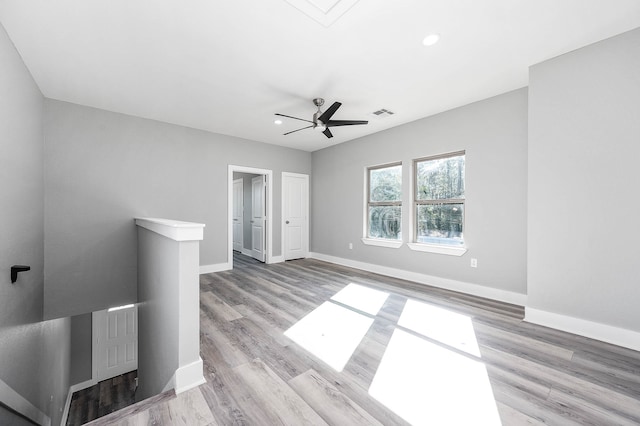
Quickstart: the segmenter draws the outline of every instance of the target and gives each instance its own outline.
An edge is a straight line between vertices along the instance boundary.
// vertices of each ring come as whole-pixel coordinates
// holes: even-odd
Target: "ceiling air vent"
[[[381,109],[370,113],[374,116],[380,118],[387,117],[393,115],[395,113],[386,109]]]

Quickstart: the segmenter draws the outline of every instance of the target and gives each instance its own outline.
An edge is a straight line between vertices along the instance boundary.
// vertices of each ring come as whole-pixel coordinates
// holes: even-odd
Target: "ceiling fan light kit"
[[[334,102],[326,111],[322,112],[321,109],[325,102],[323,98],[313,98],[313,104],[317,107],[317,111],[313,115],[312,120],[308,120],[283,114],[277,113],[274,115],[294,119],[311,123],[311,125],[288,132],[287,132],[282,135],[288,135],[295,132],[306,129],[311,128],[323,133],[328,138],[334,137],[330,130],[330,127],[358,125],[364,125],[369,123],[365,120],[331,120],[331,118],[342,104],[339,102]]]

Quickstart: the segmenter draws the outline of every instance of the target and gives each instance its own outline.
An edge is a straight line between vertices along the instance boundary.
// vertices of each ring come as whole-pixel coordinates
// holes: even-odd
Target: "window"
[[[442,245],[458,247],[464,247],[463,233],[465,198],[465,151],[414,160],[414,239],[416,243]]]
[[[367,223],[366,238],[371,239],[378,239],[393,240],[401,243],[402,236],[401,232],[402,204],[402,167],[401,163],[387,165],[367,168]]]

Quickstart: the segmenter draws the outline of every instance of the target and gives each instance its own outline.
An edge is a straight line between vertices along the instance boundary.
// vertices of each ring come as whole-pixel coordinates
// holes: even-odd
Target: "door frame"
[[[228,256],[227,261],[230,267],[233,268],[233,172],[247,173],[266,176],[266,233],[265,256],[265,264],[273,263],[273,219],[273,171],[268,169],[264,169],[228,164],[228,222],[227,226],[228,236]]]
[[[265,262],[266,236],[265,220],[266,216],[266,201],[265,197],[266,183],[266,175],[257,175],[251,179],[251,200],[252,198],[251,211],[251,255],[254,259]],[[257,217],[255,214],[257,206],[260,212],[259,217],[260,227],[259,225],[261,246],[256,251],[255,230]],[[256,203],[256,195],[259,195],[260,204]],[[256,185],[260,186],[257,192],[256,190]]]
[[[239,202],[241,206],[242,214],[241,216],[242,220],[240,224],[240,252],[244,251],[244,178],[240,178],[233,181],[232,189],[234,184],[241,183],[241,192],[242,196]],[[232,226],[234,218],[232,213]],[[235,207],[235,203],[232,208],[232,212]],[[233,196],[232,199],[233,201]]]
[[[310,188],[309,175],[305,174],[289,172],[282,172],[281,184],[282,186],[281,196],[282,200],[281,207],[281,218],[282,222],[281,231],[281,239],[282,255],[285,259],[286,248],[285,227],[285,214],[286,204],[285,193],[286,195],[285,186],[285,177],[303,178],[306,182],[307,200],[305,207],[306,223],[306,245],[305,249],[306,257],[309,257],[310,247],[310,243],[309,239],[310,233],[310,219],[309,215],[310,193]]]

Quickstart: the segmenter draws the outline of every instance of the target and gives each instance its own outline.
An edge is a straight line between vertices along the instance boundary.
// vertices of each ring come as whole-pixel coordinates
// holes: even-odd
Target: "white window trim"
[[[391,248],[399,248],[403,245],[403,241],[399,240],[378,239],[370,238],[362,238],[361,240],[364,244],[368,245],[384,247]]]
[[[410,171],[411,175],[410,186],[411,207],[409,220],[410,220],[410,231],[415,239],[416,229],[416,218],[417,214],[416,209],[415,189],[416,181],[416,164],[418,161],[432,158],[445,157],[455,154],[460,154],[465,155],[465,170],[466,168],[466,150],[461,150],[461,151],[415,159],[411,160],[411,167]],[[420,243],[413,241],[415,242],[407,242],[407,246],[414,251],[434,253],[453,256],[463,256],[467,251],[466,245],[458,246],[453,246],[442,244],[436,244]],[[466,198],[464,203],[466,211]],[[465,221],[466,219],[466,213],[465,214]]]
[[[407,243],[407,245],[411,250],[423,252],[427,252],[447,255],[456,256],[461,256],[467,252],[467,247],[461,247],[442,245],[429,244],[419,243]]]
[[[392,240],[373,238],[368,237],[369,233],[368,224],[369,190],[369,170],[372,168],[378,168],[395,165],[393,164],[400,165],[402,169],[402,183],[404,180],[404,165],[401,159],[395,162],[378,164],[379,165],[367,166],[364,167],[364,182],[363,213],[364,211],[363,220],[363,238],[360,240],[366,245],[377,246],[391,248],[400,248],[404,242],[401,240]],[[405,195],[403,191],[400,207],[401,207],[402,225],[404,222],[404,199]]]

